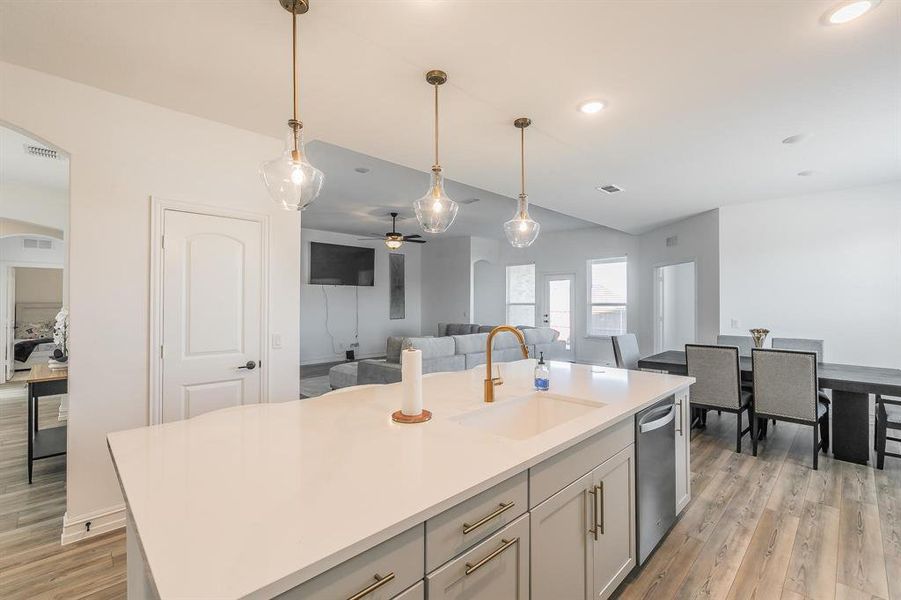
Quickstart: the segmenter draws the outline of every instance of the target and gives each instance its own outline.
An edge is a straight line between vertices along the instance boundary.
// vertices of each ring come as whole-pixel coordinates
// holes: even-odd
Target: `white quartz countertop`
[[[604,403],[593,411],[526,440],[509,439],[457,423],[453,417],[476,410],[487,410],[531,391],[533,359],[501,364],[505,384],[497,388],[495,405],[482,403],[484,367],[462,372],[425,375],[423,383],[425,407],[433,412],[433,419],[425,424],[405,425],[393,423],[389,414],[400,407],[400,384],[353,387],[312,399],[238,407],[209,413],[193,419],[109,434],[108,443],[152,579],[161,598],[267,598],[291,588],[631,415],[694,382],[687,377],[551,362],[551,394]]]

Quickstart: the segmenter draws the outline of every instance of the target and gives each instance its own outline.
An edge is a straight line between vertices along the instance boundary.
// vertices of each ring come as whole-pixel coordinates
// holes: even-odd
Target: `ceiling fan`
[[[370,234],[371,237],[363,238],[358,238],[362,240],[375,239],[380,239],[384,240],[386,246],[391,250],[395,250],[401,247],[404,242],[419,243],[426,243],[426,240],[422,240],[420,234],[404,235],[396,231],[396,220],[398,216],[398,212],[389,213],[392,218],[392,231],[384,234]]]

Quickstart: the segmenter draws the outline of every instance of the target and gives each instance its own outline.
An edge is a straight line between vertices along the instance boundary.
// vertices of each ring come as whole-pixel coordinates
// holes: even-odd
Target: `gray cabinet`
[[[529,586],[530,544],[529,516],[527,513],[453,560],[426,576],[428,599],[435,600],[528,600],[530,596]]]
[[[560,598],[585,599],[609,597],[635,565],[634,452],[630,445],[532,510],[532,562],[531,566],[532,600],[555,600]]]

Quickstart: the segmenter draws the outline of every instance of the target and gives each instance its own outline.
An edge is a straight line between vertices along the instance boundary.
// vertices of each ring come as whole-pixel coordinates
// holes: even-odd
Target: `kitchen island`
[[[129,598],[338,598],[383,599],[454,598],[464,593],[473,598],[529,598],[547,597],[540,589],[561,591],[563,585],[584,590],[587,596],[607,597],[635,565],[634,413],[675,395],[678,434],[675,441],[677,511],[688,502],[688,386],[694,381],[687,377],[551,362],[551,392],[531,391],[532,359],[499,365],[505,381],[492,404],[482,402],[484,369],[426,375],[423,379],[424,404],[434,415],[429,423],[410,425],[393,423],[389,415],[400,407],[400,384],[350,387],[318,398],[224,409],[187,420],[110,434],[107,439],[127,505]]]

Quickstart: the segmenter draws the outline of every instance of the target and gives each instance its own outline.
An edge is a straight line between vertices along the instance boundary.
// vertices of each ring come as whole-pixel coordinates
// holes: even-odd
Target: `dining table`
[[[870,394],[901,396],[901,369],[819,362],[817,366],[817,375],[820,389],[831,390],[832,433],[831,444],[833,456],[837,459],[860,464],[867,464],[870,455],[869,418]],[[685,351],[669,350],[638,360],[639,369],[662,371],[679,375],[687,375]],[[751,357],[739,356],[742,381],[752,381],[753,369]]]

